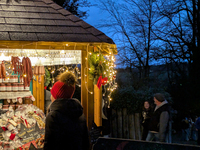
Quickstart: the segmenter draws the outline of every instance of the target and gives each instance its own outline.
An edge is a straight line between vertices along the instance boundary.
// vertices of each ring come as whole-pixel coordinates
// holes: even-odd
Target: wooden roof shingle
[[[103,42],[111,44],[114,44],[113,40],[105,35],[104,33],[98,30],[72,14],[71,13],[55,3],[51,0],[24,0],[19,3],[15,2],[14,0],[7,4],[6,0],[0,0],[0,40],[9,40],[28,41],[26,40],[35,41],[49,41],[56,42],[54,41],[79,42]]]

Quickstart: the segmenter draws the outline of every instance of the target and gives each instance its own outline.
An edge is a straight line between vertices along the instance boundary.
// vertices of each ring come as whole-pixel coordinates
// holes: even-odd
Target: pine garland
[[[45,66],[45,84],[43,85],[48,86],[49,85],[51,81],[50,74],[47,68]]]
[[[103,55],[96,52],[93,52],[90,56],[88,60],[90,68],[89,71],[89,79],[94,80],[94,84],[97,84],[97,81],[100,76],[102,76],[102,78],[107,77],[109,77],[108,73],[107,69],[108,71],[108,62],[104,57]],[[104,73],[105,71],[105,75]]]

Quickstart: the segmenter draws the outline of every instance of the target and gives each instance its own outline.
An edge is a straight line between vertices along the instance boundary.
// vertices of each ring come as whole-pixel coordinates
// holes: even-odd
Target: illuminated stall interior
[[[111,83],[116,72],[113,71],[114,65],[114,56],[117,52],[116,46],[112,40],[103,33],[70,13],[50,0],[44,0],[22,1],[19,3],[13,0],[8,5],[6,0],[1,0],[0,15],[1,18],[0,23],[1,36],[0,37],[0,61],[4,60],[10,62],[12,57],[19,57],[21,62],[24,57],[28,57],[31,61],[33,73],[35,66],[49,66],[74,64],[75,66],[79,64],[81,69],[80,75],[81,81],[81,101],[88,124],[90,129],[93,121],[98,125],[101,125],[102,97],[103,95],[101,87],[98,88],[96,84],[94,84],[94,80],[89,79],[92,69],[90,62],[91,56],[99,57],[106,56],[106,63],[109,68],[101,73],[106,75],[109,71],[108,77]],[[40,73],[39,69],[34,76],[32,83],[32,92],[30,91],[31,87],[29,87],[29,91],[26,91],[27,96],[23,93],[19,97],[24,97],[25,103],[31,103],[35,99],[32,103],[44,111],[44,70]],[[15,99],[10,92],[6,97],[3,98],[4,105],[8,105],[7,99]],[[7,79],[12,74],[13,68],[8,68],[13,65],[7,63]],[[113,90],[114,88],[110,83],[108,90]],[[28,75],[23,74],[23,78]],[[0,92],[0,94],[5,95],[5,93]],[[18,104],[20,102],[14,102]]]

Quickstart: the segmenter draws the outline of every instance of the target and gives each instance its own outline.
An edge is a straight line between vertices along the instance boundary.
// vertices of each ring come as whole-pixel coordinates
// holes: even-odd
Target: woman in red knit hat
[[[46,117],[45,134],[44,150],[66,150],[64,149],[71,150],[88,150],[89,148],[89,140],[88,131],[86,123],[86,120],[83,114],[83,108],[80,103],[77,99],[72,98],[75,90],[75,87],[76,79],[74,74],[70,72],[65,72],[58,76],[58,80],[54,85],[51,90],[51,99],[52,103],[50,106],[50,111]]]

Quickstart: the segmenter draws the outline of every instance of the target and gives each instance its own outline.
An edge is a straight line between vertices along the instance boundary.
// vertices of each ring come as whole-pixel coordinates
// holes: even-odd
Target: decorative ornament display
[[[14,111],[11,105],[8,110],[8,111],[2,113],[1,116],[1,125],[0,132],[2,136],[0,136],[0,142],[1,140],[0,149],[4,147],[8,147],[11,149],[16,149],[29,148],[31,144],[35,146],[35,148],[42,148],[44,143],[40,141],[44,141],[44,138],[45,116],[42,110],[31,104],[30,105],[26,104],[22,104]]]

